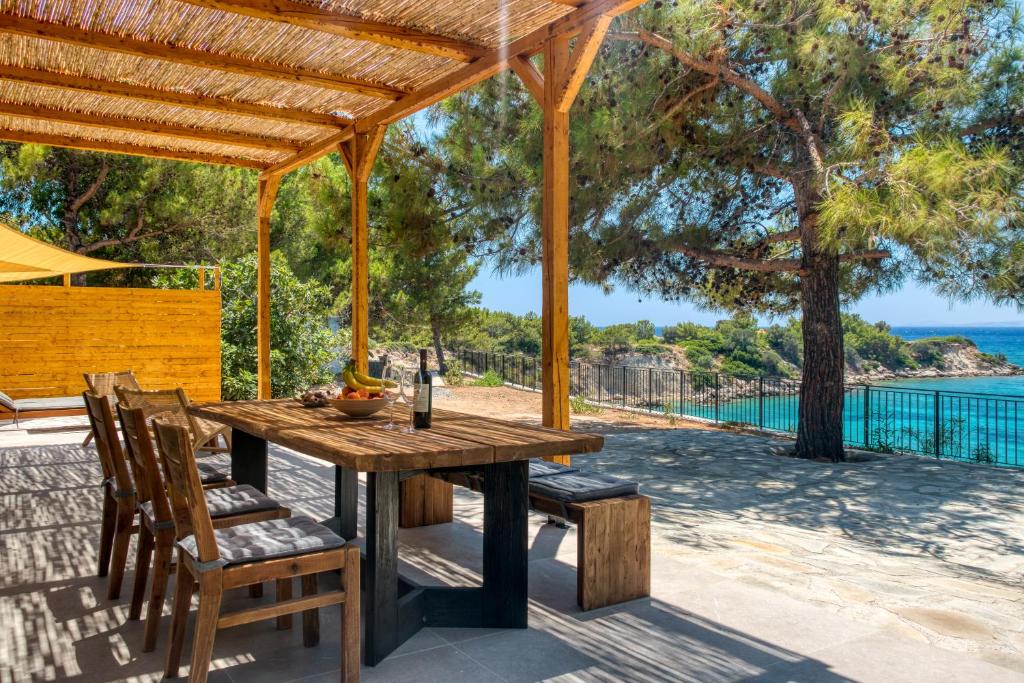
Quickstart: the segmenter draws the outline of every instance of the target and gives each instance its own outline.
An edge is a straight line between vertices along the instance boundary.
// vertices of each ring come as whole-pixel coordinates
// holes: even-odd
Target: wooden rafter
[[[569,63],[558,87],[558,96],[555,104],[560,111],[568,111],[589,71],[611,22],[612,16],[602,15],[587,22],[576,40]]]
[[[0,14],[0,32],[48,40],[84,47],[154,59],[191,66],[306,85],[386,99],[397,100],[405,94],[403,90],[361,79],[302,68],[156,42],[7,14]]]
[[[531,58],[522,55],[518,55],[511,59],[509,63],[510,68],[515,72],[536,101],[542,104],[544,93],[544,85],[543,76],[530,59]]]
[[[297,151],[301,148],[293,141],[268,138],[241,133],[214,130],[121,117],[94,114],[57,109],[40,106],[0,102],[0,114],[24,118],[59,122],[104,129],[114,129],[179,138],[273,150]]]
[[[365,132],[379,125],[384,125],[397,121],[477,83],[507,68],[512,58],[521,55],[532,55],[542,50],[546,42],[554,36],[574,35],[584,29],[587,23],[604,15],[614,17],[641,4],[646,0],[591,0],[580,8],[498,50],[493,51],[449,75],[407,95],[369,116],[356,122],[356,131]],[[336,135],[325,138],[309,146],[294,157],[268,168],[265,174],[278,174],[287,172],[336,149],[339,142],[352,135],[348,130]]]
[[[268,164],[256,160],[209,153],[178,150],[110,141],[86,139],[62,135],[48,134],[7,129],[0,129],[0,140],[23,143],[44,145],[110,153],[221,165],[239,166],[260,169],[266,168]]]
[[[341,36],[444,57],[464,62],[468,62],[487,53],[487,48],[449,37],[362,18],[354,15],[325,10],[314,5],[286,0],[181,0],[196,6],[224,11],[269,21],[280,22]]]
[[[304,124],[335,127],[347,125],[350,121],[336,116],[298,110],[284,109],[236,101],[226,98],[163,90],[150,87],[93,78],[57,72],[6,65],[0,65],[0,79],[54,88],[77,91],[205,111],[212,111],[252,117],[275,121],[286,121]]]

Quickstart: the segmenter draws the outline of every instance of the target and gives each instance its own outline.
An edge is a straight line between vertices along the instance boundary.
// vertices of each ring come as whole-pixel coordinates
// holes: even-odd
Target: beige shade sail
[[[81,256],[35,239],[10,226],[0,224],[0,283],[43,278],[100,270],[134,267],[139,264],[116,262]]]

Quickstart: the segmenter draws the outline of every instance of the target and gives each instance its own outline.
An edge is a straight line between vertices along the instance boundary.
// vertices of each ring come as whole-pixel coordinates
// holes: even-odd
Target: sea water
[[[968,461],[1022,467],[1024,463],[1024,376],[984,377],[903,379],[877,383],[870,388],[850,387],[844,403],[844,437],[847,444],[889,451],[913,452]],[[792,432],[796,430],[799,401],[796,395],[724,401],[716,407],[709,404],[684,404],[680,412],[685,415],[754,425],[773,430]],[[940,336],[964,336],[974,341],[982,352],[1005,355],[1011,362],[1024,366],[1024,328],[982,327],[905,327],[892,330],[906,340]]]

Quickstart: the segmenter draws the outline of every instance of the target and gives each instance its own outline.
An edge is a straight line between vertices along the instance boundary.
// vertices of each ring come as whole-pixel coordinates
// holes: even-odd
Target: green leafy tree
[[[909,275],[953,296],[983,295],[1020,303],[1021,182],[1023,80],[1018,6],[1005,0],[857,0],[735,0],[725,3],[693,1],[649,4],[618,19],[575,105],[572,132],[572,269],[577,279],[604,284],[615,281],[671,299],[688,298],[714,308],[801,314],[804,359],[796,456],[842,460],[843,340],[840,307],[869,291],[890,288]],[[468,180],[465,191],[476,207],[478,237],[499,245],[503,268],[522,268],[539,261],[536,233],[541,162],[541,116],[521,87],[509,77],[447,101],[440,116],[452,176]]]
[[[648,320],[641,320],[635,323],[635,333],[638,340],[645,340],[654,338],[656,332],[654,324]]]
[[[328,365],[339,355],[338,341],[328,328],[327,321],[331,299],[329,290],[317,281],[301,281],[291,270],[283,253],[276,251],[271,254],[271,390],[274,397],[292,396],[313,385],[328,382],[333,378]],[[235,262],[227,262],[222,265],[222,395],[227,400],[254,399],[257,393],[256,301],[257,275],[255,255],[248,255]]]
[[[28,145],[0,143],[0,216],[19,227],[31,227],[34,235],[77,253],[121,260],[138,260],[148,262],[209,261],[236,257],[255,248],[254,217],[255,174],[249,170]],[[141,273],[118,272],[91,276],[115,281],[148,276]]]

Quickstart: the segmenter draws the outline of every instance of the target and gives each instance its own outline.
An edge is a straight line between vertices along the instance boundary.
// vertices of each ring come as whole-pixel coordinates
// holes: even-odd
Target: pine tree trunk
[[[810,224],[802,227],[803,264],[804,272],[801,279],[802,334],[804,345],[804,359],[800,391],[798,428],[795,455],[800,458],[829,460],[836,462],[844,460],[842,415],[844,394],[843,388],[845,367],[839,293],[839,256],[819,249],[816,227],[816,215],[804,218]]]
[[[432,321],[431,326],[433,344],[438,363],[439,371],[442,377],[446,375],[448,370],[442,343],[441,328],[440,324]]]

